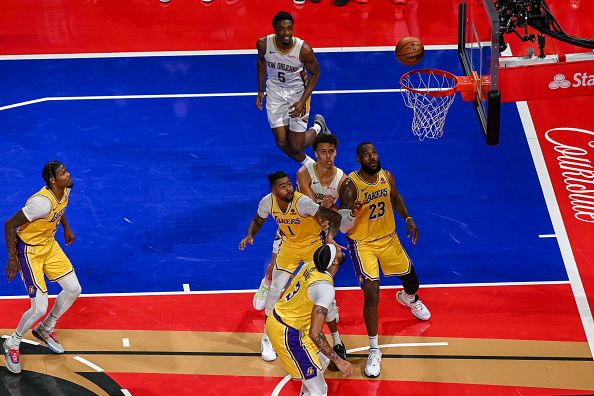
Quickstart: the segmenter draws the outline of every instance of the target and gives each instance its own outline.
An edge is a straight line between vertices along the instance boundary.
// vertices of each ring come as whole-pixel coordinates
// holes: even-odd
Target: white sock
[[[50,312],[46,317],[41,323],[41,330],[48,333],[55,328],[58,318],[56,317]]]
[[[378,349],[379,351],[378,336],[378,335],[374,336],[370,336],[369,339],[370,349]]]
[[[22,335],[18,335],[17,331],[13,332],[12,336],[6,340],[6,343],[9,348],[14,348],[18,349],[20,346],[21,341],[22,339]]]
[[[319,134],[321,131],[321,126],[319,124],[315,123],[313,123],[312,128],[317,133],[315,134]]]
[[[331,334],[333,341],[334,345],[338,345],[342,343],[340,337],[339,332],[338,331],[331,333]]]
[[[306,154],[305,157],[306,158],[302,161],[301,162],[302,165],[306,166],[310,163],[315,163],[315,161],[310,157]]]

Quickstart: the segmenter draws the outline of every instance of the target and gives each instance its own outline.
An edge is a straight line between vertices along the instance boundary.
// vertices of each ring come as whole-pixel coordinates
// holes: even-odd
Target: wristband
[[[408,222],[409,219],[412,220],[412,218],[413,217],[409,216],[405,219],[405,222]]]

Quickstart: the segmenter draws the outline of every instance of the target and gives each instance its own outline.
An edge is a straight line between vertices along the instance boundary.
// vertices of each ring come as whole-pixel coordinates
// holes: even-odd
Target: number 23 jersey
[[[349,177],[357,187],[357,201],[362,202],[363,205],[355,220],[355,224],[347,234],[347,237],[356,241],[374,241],[395,233],[395,222],[391,200],[390,199],[391,187],[387,177],[383,169],[378,172],[378,178],[376,183],[370,184],[364,181],[358,176],[357,172],[350,172]]]

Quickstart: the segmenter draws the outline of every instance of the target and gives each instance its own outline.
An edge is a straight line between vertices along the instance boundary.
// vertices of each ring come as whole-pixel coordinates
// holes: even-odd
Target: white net
[[[425,69],[407,73],[400,80],[403,90],[401,91],[406,106],[413,109],[412,131],[421,141],[426,138],[433,139],[442,138],[445,121],[448,111],[454,100],[455,96],[455,88],[457,84],[456,77],[449,73],[435,70],[429,70]]]

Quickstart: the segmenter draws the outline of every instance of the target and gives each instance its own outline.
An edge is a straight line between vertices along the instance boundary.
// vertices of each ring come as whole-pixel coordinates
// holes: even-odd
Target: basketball
[[[422,43],[418,38],[414,37],[405,37],[400,40],[397,44],[395,50],[395,54],[397,59],[403,64],[408,66],[412,66],[418,64],[422,60],[424,53],[424,47]]]

